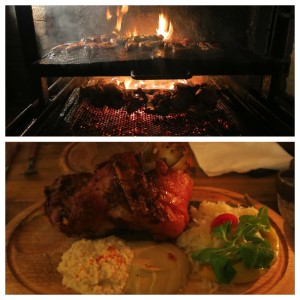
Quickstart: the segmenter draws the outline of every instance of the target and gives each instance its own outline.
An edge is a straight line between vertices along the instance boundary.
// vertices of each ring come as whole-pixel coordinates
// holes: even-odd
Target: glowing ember
[[[164,14],[159,14],[159,27],[156,29],[157,35],[160,35],[164,36],[164,40],[170,39],[173,32],[173,28],[171,22],[169,24],[167,18],[165,18]]]

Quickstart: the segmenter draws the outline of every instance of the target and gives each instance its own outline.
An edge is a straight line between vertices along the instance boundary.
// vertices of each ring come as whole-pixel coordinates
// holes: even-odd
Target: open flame
[[[159,15],[158,23],[158,27],[156,30],[157,35],[162,35],[164,38],[164,40],[167,40],[171,38],[173,31],[173,27],[171,21],[169,22],[166,16],[162,13],[160,14]],[[126,5],[122,5],[124,6],[117,6],[116,11],[116,23],[115,30],[116,32],[120,32],[122,27],[122,23],[123,17],[128,11],[130,6]],[[106,13],[106,18],[108,21],[112,19],[113,16],[109,8],[107,8]],[[127,31],[126,34],[128,36],[137,36],[138,34],[136,29],[132,30],[134,31]]]
[[[120,32],[121,30],[123,16],[128,12],[128,5],[125,5],[121,6],[117,6],[116,11],[116,17],[117,19],[115,29],[116,31]],[[106,19],[109,20],[112,18],[112,15],[109,9],[110,8],[107,8],[106,13]]]
[[[110,20],[112,17],[112,15],[109,9],[110,8],[107,8],[106,15],[106,20]]]
[[[173,32],[173,27],[170,21],[169,23],[167,19],[164,15],[165,14],[159,14],[159,25],[157,29],[156,28],[157,35],[161,35],[165,38],[163,39],[166,40],[170,39]]]
[[[135,80],[130,77],[124,76],[120,76],[118,77],[114,77],[110,79],[108,77],[107,80],[117,84],[124,84],[125,88],[128,89],[136,89],[141,88],[146,90],[159,89],[170,90],[174,89],[174,84],[177,83],[187,83],[187,81],[183,79],[173,80]]]
[[[147,90],[173,90],[177,83],[200,85],[201,84],[207,83],[210,78],[209,76],[194,76],[189,79],[172,79],[150,80],[136,80],[129,76],[121,76],[113,77],[108,76],[104,77],[93,77],[96,78],[104,78],[107,83],[112,82],[119,85],[120,84],[124,85],[126,89],[136,89],[141,88]]]
[[[127,38],[128,37],[137,36],[137,34],[138,36],[137,31],[135,27],[133,31],[128,30],[126,33]]]
[[[109,80],[119,85],[123,83],[126,89],[137,89],[139,88],[151,90],[152,89],[161,89],[170,90],[174,89],[174,83],[187,83],[187,81],[182,79],[174,80],[148,80],[144,81],[140,80],[135,80],[130,77],[122,76],[118,77],[114,77]],[[173,28],[172,24],[165,15],[161,13],[158,20],[158,27],[156,30],[157,35],[162,35],[164,38],[164,40],[170,40],[173,33]],[[116,18],[117,20],[115,28],[115,32],[120,32],[122,27],[122,23],[123,17],[128,11],[129,8],[126,4],[122,6],[117,6],[116,11]],[[128,37],[137,36],[138,33],[135,27],[134,30],[127,30],[126,35]],[[113,16],[107,7],[106,14],[106,19],[110,20]]]
[[[117,19],[117,23],[115,29],[120,32],[121,30],[121,28],[123,16],[124,15],[128,12],[128,7],[127,5],[123,5],[121,8],[117,7],[117,13],[116,11]]]

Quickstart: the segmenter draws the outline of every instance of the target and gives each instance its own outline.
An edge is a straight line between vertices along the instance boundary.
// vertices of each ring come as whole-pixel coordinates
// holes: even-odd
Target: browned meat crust
[[[62,176],[55,180],[53,184],[45,188],[46,201],[45,206],[45,211],[50,220],[58,229],[66,234],[92,238],[107,235],[124,228],[147,231],[159,239],[174,238],[183,231],[188,222],[187,204],[190,197],[192,186],[192,180],[186,172],[178,170],[170,170],[163,161],[157,161],[156,169],[144,175],[139,158],[132,152],[114,155],[110,160],[99,165],[94,174],[85,173]]]

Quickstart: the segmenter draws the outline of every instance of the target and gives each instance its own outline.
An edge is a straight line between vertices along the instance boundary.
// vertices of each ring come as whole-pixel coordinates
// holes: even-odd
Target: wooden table
[[[25,176],[24,173],[27,169],[28,165],[29,147],[29,143],[21,143],[19,150],[16,154],[6,175],[6,224],[10,222],[13,218],[29,206],[43,199],[44,196],[43,191],[45,186],[52,183],[54,179],[62,173],[59,164],[59,158],[66,144],[67,143],[46,143],[42,142],[39,146],[38,154],[35,166],[38,172],[36,175],[29,176]]]
[[[18,214],[27,207],[44,198],[43,190],[45,186],[51,184],[56,177],[62,174],[63,171],[59,162],[62,156],[63,151],[68,145],[68,143],[60,142],[40,142],[36,163],[36,168],[38,172],[36,175],[26,176],[23,174],[28,167],[29,143],[20,143],[20,147],[6,176],[6,224],[14,218]],[[247,194],[262,203],[265,204],[278,213],[276,190],[275,185],[275,180],[276,174],[272,174],[264,177],[256,178],[246,174],[231,173],[215,177],[208,177],[193,160],[191,171],[195,186],[204,186],[215,187],[229,190],[243,194]]]

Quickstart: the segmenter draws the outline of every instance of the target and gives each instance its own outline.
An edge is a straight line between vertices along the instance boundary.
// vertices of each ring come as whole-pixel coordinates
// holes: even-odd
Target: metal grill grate
[[[196,107],[191,107],[187,112],[179,114],[171,114],[164,116],[149,114],[142,108],[130,114],[126,111],[125,107],[118,109],[110,108],[106,106],[101,108],[96,107],[90,104],[88,99],[77,100],[76,103],[60,123],[55,122],[59,114],[59,111],[53,113],[47,125],[43,130],[43,135],[52,135],[55,131],[55,135],[75,136],[224,136],[234,136],[241,135],[243,130],[243,123],[233,110],[225,103],[225,99],[220,98],[217,106],[215,110],[207,111],[203,111]]]

